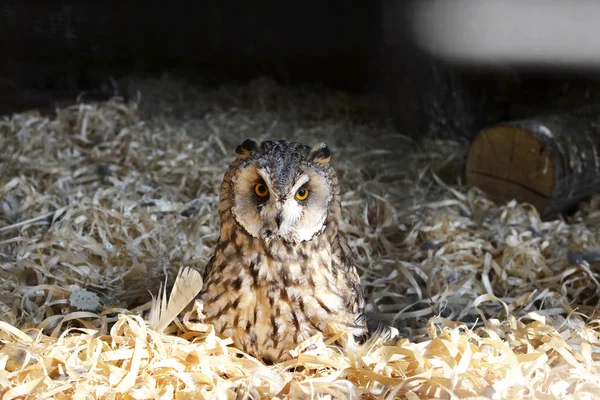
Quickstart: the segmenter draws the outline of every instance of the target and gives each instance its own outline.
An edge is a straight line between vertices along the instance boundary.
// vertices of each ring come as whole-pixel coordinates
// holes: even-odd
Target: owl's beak
[[[279,231],[281,227],[281,225],[283,221],[283,216],[281,212],[280,212],[275,216],[274,220],[275,224],[268,224],[270,225],[264,232],[265,239],[268,241],[274,240],[278,240],[279,238]]]
[[[278,230],[281,226],[281,224],[283,220],[283,217],[281,213],[279,213],[275,218],[275,222],[277,226]]]

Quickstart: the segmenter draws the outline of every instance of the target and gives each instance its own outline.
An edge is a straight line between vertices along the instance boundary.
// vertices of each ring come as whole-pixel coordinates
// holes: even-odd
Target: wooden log
[[[539,211],[542,217],[548,218],[559,213],[569,212],[581,202],[592,195],[600,192],[600,109],[589,107],[569,113],[539,116],[527,120],[513,121],[491,126],[479,132],[472,142],[467,153],[466,168],[466,182],[469,187],[478,187],[494,200],[508,201],[514,199],[534,205]]]

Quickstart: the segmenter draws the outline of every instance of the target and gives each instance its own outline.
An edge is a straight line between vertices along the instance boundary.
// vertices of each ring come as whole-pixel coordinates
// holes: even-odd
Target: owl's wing
[[[361,327],[366,327],[365,303],[359,275],[357,270],[352,252],[346,241],[339,233],[334,244],[334,249],[338,258],[341,262],[344,276],[345,283],[349,292],[347,302],[350,309],[356,316],[356,324]]]
[[[205,269],[203,275],[203,281],[206,286],[207,280],[214,265],[216,258],[214,254],[209,260],[205,267]]]

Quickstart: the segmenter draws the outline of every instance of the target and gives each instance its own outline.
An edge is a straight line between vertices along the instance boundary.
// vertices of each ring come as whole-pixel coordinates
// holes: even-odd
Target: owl
[[[219,204],[220,234],[214,253],[204,272],[204,286],[199,295],[202,301],[204,322],[212,324],[219,336],[232,338],[235,346],[268,362],[280,362],[291,358],[290,350],[318,332],[332,332],[329,328],[343,329],[361,339],[367,332],[362,289],[350,249],[339,232],[341,206],[338,178],[333,168],[329,165],[330,151],[326,145],[321,144],[312,148],[302,144],[283,140],[258,142],[248,138],[236,148],[237,156],[226,171],[222,184]]]

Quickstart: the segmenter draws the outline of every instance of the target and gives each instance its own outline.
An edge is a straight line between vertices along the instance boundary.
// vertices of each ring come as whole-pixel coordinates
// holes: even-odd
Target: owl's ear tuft
[[[311,159],[316,162],[323,164],[328,164],[331,157],[331,153],[329,149],[325,143],[320,143],[312,148],[311,153]]]
[[[260,150],[260,144],[252,138],[247,139],[241,144],[236,147],[235,151],[238,155],[238,157],[243,159],[249,157],[253,153]]]

